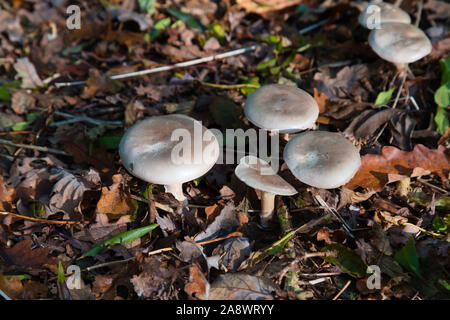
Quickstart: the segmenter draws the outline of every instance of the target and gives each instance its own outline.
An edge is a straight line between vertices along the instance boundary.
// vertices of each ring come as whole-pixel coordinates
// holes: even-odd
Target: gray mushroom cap
[[[288,167],[296,178],[306,184],[319,188],[329,189],[336,188],[345,184],[354,176],[361,164],[360,156],[356,147],[349,141],[342,136],[336,133],[321,131],[311,131],[298,134],[288,142],[284,150],[284,159]]]
[[[411,23],[411,19],[408,13],[393,4],[384,2],[373,1],[360,13],[358,20],[360,24],[366,28],[372,28],[371,24],[378,22],[381,24],[388,23],[398,23],[409,24]],[[379,21],[376,22],[375,15],[379,15]],[[375,7],[377,5],[378,9]]]
[[[126,131],[120,143],[119,152],[123,164],[130,173],[143,180],[151,183],[167,185],[180,184],[197,178],[203,175],[211,169],[218,159],[219,155],[219,144],[213,133],[202,125],[199,121],[184,115],[176,114],[152,117],[138,122]],[[179,151],[185,142],[190,145],[190,149],[186,147],[185,153]],[[173,133],[181,134],[172,139]],[[183,158],[176,157],[177,155],[186,156]]]
[[[319,114],[319,107],[313,97],[303,90],[292,86],[276,84],[271,84],[262,86],[251,93],[246,102],[244,112],[249,121],[260,128],[270,131],[278,131],[281,133],[291,133],[296,132],[310,128],[313,128]]]
[[[296,189],[274,172],[270,165],[265,161],[254,156],[247,156],[240,159],[240,164],[236,167],[235,172],[236,176],[243,182],[249,186],[255,189],[279,195],[289,196],[297,193]]]
[[[370,32],[368,41],[373,50],[383,59],[393,63],[405,64],[414,62],[422,58],[430,53],[432,49],[431,43],[423,31],[413,25],[398,23],[387,23],[382,25],[380,29],[374,29]]]

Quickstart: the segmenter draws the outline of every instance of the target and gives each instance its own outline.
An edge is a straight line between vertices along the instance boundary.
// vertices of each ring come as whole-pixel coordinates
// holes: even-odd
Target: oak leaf
[[[437,174],[443,181],[447,181],[450,170],[450,154],[443,146],[439,146],[438,149],[430,149],[418,143],[411,152],[403,151],[397,148],[390,146],[383,147],[381,155],[371,154],[366,155],[361,158],[362,164],[355,176],[344,186],[352,190],[361,187],[377,191],[381,191],[386,184],[400,180],[406,177],[416,177],[431,173]]]

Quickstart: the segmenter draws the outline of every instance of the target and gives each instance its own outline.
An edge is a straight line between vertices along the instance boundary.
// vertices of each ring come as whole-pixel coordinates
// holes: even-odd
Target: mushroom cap
[[[314,127],[319,114],[319,107],[313,97],[303,90],[292,86],[276,84],[271,84],[262,86],[251,93],[246,102],[244,112],[249,121],[260,128],[270,131],[278,131],[281,133],[292,133]]]
[[[242,158],[239,165],[236,167],[235,172],[236,176],[243,182],[252,188],[278,195],[290,196],[297,193],[296,189],[274,172],[271,166],[266,161],[250,155]]]
[[[125,168],[133,175],[147,182],[166,185],[179,184],[195,179],[203,175],[211,169],[218,159],[219,155],[219,144],[213,133],[202,125],[199,121],[185,115],[175,114],[174,115],[156,116],[140,121],[127,130],[120,142],[119,153]],[[187,143],[191,144],[181,152],[179,148]],[[171,139],[173,132],[187,135],[177,136]],[[184,160],[176,157],[178,155],[185,156]],[[174,131],[177,129],[185,129],[182,131]],[[197,156],[194,151],[198,151]]]
[[[308,131],[310,132],[300,133],[288,142],[284,150],[284,159],[288,167],[296,178],[306,184],[319,188],[329,189],[336,188],[345,184],[354,176],[361,164],[360,156],[356,147],[344,137],[337,133],[322,131]]]
[[[390,3],[373,1],[360,13],[358,20],[360,24],[366,28],[371,27],[367,24],[370,22],[376,22],[374,18],[374,14],[379,14],[380,24],[389,23],[398,23],[409,24],[411,23],[411,19],[408,13],[396,6]],[[378,6],[379,10],[375,11],[371,5]]]
[[[432,49],[431,43],[423,31],[413,25],[398,23],[387,23],[382,25],[380,29],[374,29],[370,32],[368,41],[373,50],[383,59],[393,63],[399,63],[401,64],[414,62],[422,58],[430,53]]]

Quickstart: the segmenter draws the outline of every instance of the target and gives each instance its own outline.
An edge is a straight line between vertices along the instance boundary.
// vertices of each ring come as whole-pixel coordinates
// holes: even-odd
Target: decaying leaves
[[[416,177],[433,173],[438,175],[443,181],[447,180],[450,170],[450,154],[443,146],[439,146],[438,149],[429,149],[423,145],[417,144],[411,152],[403,151],[394,147],[390,146],[383,147],[381,155],[368,154],[361,158],[362,164],[360,168],[352,180],[345,185],[345,187],[353,190],[360,187],[377,191],[381,191],[386,184],[400,180],[406,177]]]

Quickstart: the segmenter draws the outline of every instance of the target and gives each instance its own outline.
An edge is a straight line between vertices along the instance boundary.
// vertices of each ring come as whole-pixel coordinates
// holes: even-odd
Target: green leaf
[[[169,27],[171,23],[171,19],[169,18],[165,18],[158,21],[154,24],[153,28],[150,32],[145,35],[144,40],[147,42],[151,42],[155,40],[161,35],[162,31]]]
[[[63,267],[61,263],[61,261],[59,261],[58,264],[58,274],[57,276],[58,280],[60,283],[64,283],[65,279],[65,275]]]
[[[109,149],[116,149],[119,147],[122,136],[104,136],[99,138],[98,137],[97,141],[100,146],[104,146]]]
[[[217,23],[215,23],[211,28],[214,37],[219,40],[220,43],[223,44],[226,38],[226,34],[225,31],[221,25]]]
[[[153,224],[144,227],[122,233],[103,242],[95,246],[91,249],[82,255],[79,259],[81,259],[90,256],[94,256],[103,249],[113,244],[119,244],[124,243],[131,242],[143,236],[158,227],[158,224]]]
[[[189,27],[198,29],[202,31],[206,31],[206,27],[201,24],[196,18],[189,14],[184,13],[178,10],[171,8],[167,8],[165,9],[169,12],[168,13],[187,24]]]
[[[139,7],[141,12],[145,12],[151,15],[155,12],[155,10],[156,0],[138,0]]]
[[[392,96],[392,95],[396,88],[395,87],[388,90],[389,91],[380,92],[377,96],[375,103],[375,106],[379,107],[388,104]]]
[[[436,124],[436,131],[441,135],[443,135],[446,130],[450,125],[449,117],[448,112],[447,112],[445,107],[439,106],[438,105],[434,120]]]
[[[5,278],[9,280],[13,278],[11,277],[14,277],[21,281],[24,280],[29,280],[33,278],[29,275],[25,274],[21,275],[4,275]]]
[[[444,222],[439,216],[438,214],[435,214],[432,220],[432,225],[435,230],[440,231],[445,231],[447,229],[447,225]]]
[[[355,253],[351,250],[343,245],[338,243],[334,243],[326,246],[320,250],[323,252],[330,251],[336,252],[336,257],[331,256],[321,257],[326,261],[333,264],[338,266],[345,272],[355,277],[365,277],[366,275],[367,265],[363,261],[360,256]]]
[[[277,59],[275,58],[273,58],[267,61],[264,61],[258,64],[256,67],[257,70],[262,70],[275,66],[276,62],[277,64]]]
[[[405,269],[414,273],[418,276],[421,277],[419,261],[413,237],[411,237],[402,249],[401,249],[395,254],[394,259]]]
[[[440,60],[440,64],[442,73],[441,80],[441,84],[444,84],[450,82],[450,56],[447,57]]]
[[[29,200],[28,205],[28,206],[32,213],[35,218],[45,219],[47,217],[44,204],[40,201],[31,199],[33,200]]]
[[[253,77],[252,77],[244,79],[246,81],[245,83],[251,84],[255,85],[260,86],[259,79],[259,77],[255,76]],[[257,90],[254,88],[241,88],[240,91],[245,97],[247,97],[255,90]]]
[[[277,35],[271,35],[269,36],[265,36],[261,38],[261,40],[267,43],[271,44],[275,44],[279,43],[282,39],[281,36]]]
[[[11,96],[6,86],[0,86],[0,100],[5,101],[11,101]]]
[[[439,89],[435,92],[434,99],[437,105],[441,107],[448,107],[450,104],[450,81],[437,88]]]

